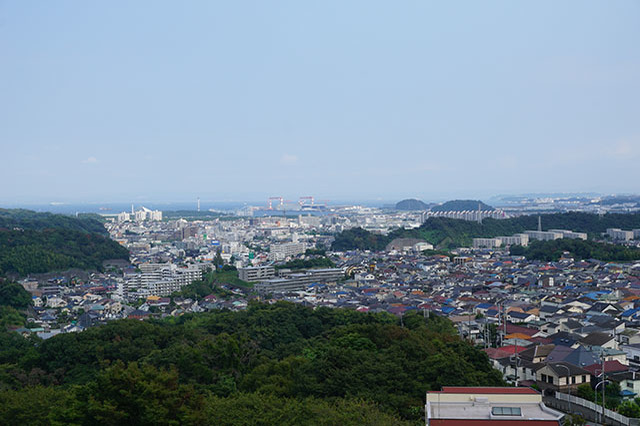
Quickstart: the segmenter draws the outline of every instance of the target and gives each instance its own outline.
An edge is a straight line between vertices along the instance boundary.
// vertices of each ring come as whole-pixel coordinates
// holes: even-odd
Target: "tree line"
[[[528,260],[556,261],[560,259],[564,252],[569,252],[572,257],[580,260],[593,259],[605,261],[631,261],[640,260],[640,249],[636,248],[598,242],[575,239],[560,239],[549,241],[532,241],[527,247],[517,246],[510,247],[510,255],[518,255],[525,256]]]
[[[0,274],[16,274],[22,276],[32,273],[42,273],[54,271],[60,271],[73,268],[101,270],[103,261],[109,259],[129,259],[129,254],[127,249],[109,238],[99,234],[66,229],[45,229],[40,231],[26,230],[0,230]]]
[[[487,355],[459,338],[449,319],[412,313],[405,315],[402,327],[396,317],[385,313],[361,313],[351,310],[322,308],[314,309],[284,302],[271,305],[251,302],[246,311],[232,312],[225,310],[145,321],[119,320],[79,333],[61,334],[44,341],[11,333],[0,333],[0,424],[155,424],[418,424],[421,420],[425,392],[445,385],[494,386],[504,385],[500,373],[491,367]]]
[[[0,275],[10,274],[22,276],[32,273],[43,273],[73,268],[101,270],[103,261],[110,259],[129,259],[128,250],[110,239],[99,215],[82,215],[78,217],[47,213],[41,213],[20,209],[0,209]]]
[[[82,214],[77,217],[59,214],[37,212],[24,209],[0,209],[0,229],[12,229],[16,228],[33,230],[56,229],[65,229],[107,235],[101,216],[94,214]]]

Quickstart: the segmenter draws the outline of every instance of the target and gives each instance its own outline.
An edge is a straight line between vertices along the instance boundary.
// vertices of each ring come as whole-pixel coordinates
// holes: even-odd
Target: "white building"
[[[570,231],[571,230],[553,229],[552,229],[548,231],[551,232],[560,233],[562,234],[562,238],[569,239],[578,239],[587,240],[587,235],[586,233]]]
[[[247,267],[239,269],[239,279],[249,282],[256,282],[275,277],[275,268],[272,266],[256,266],[254,267]]]
[[[275,244],[270,246],[270,258],[273,260],[282,260],[290,256],[293,256],[304,253],[306,249],[304,242],[290,242],[292,243]]]
[[[195,264],[184,266],[178,266],[174,264],[169,264],[147,263],[139,265],[141,272],[137,274],[127,277],[124,284],[124,296],[129,297],[134,295],[137,297],[145,297],[150,295],[159,296],[166,296],[178,291],[183,287],[197,280],[201,280],[203,270],[212,266],[209,264]]]
[[[529,236],[526,234],[515,234],[512,236],[500,236],[495,238],[500,240],[502,246],[518,245],[523,246],[528,246],[529,240]]]
[[[119,223],[126,222],[131,220],[131,216],[130,214],[126,212],[122,212],[117,215],[117,222]]]
[[[501,240],[498,238],[474,238],[473,241],[473,247],[476,248],[497,248],[501,246],[502,244]]]
[[[623,230],[616,228],[608,228],[606,231],[607,235],[609,235],[612,239],[616,240],[620,240],[627,241],[632,240],[634,237],[634,231],[629,231]]]
[[[344,277],[344,270],[340,268],[324,268],[322,269],[312,269],[302,272],[288,274],[286,277],[261,281],[253,287],[260,293],[275,293],[291,291],[298,291],[303,290],[312,283],[333,283]]]
[[[530,240],[550,241],[564,238],[562,232],[546,231],[525,231],[524,233],[528,235]]]
[[[140,207],[142,208],[134,213],[135,220],[139,222],[146,221],[162,221],[162,212],[157,210],[151,210],[145,207]]]

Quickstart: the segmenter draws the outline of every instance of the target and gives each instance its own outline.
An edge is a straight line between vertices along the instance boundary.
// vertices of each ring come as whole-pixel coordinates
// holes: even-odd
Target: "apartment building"
[[[275,276],[275,268],[272,266],[257,266],[255,267],[249,267],[239,268],[239,278],[244,281],[251,282],[257,282],[276,277]]]
[[[344,277],[344,270],[340,268],[326,268],[324,269],[311,269],[304,272],[288,274],[281,278],[266,280],[256,284],[254,288],[259,292],[264,293],[278,293],[290,291],[298,291],[303,290],[309,285],[315,283],[330,283],[335,282]]]

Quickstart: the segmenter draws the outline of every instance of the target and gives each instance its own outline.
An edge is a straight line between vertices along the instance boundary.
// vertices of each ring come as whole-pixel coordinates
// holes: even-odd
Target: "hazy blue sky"
[[[274,194],[292,198],[307,195],[330,199],[399,199],[414,195],[426,199],[531,192],[640,192],[640,1],[634,1],[344,1],[44,1],[0,0],[0,202],[175,200],[260,199]]]

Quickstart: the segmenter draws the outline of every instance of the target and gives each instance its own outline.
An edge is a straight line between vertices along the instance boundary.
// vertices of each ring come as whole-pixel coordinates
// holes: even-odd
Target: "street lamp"
[[[607,385],[603,386],[602,397],[602,408],[601,421],[604,425],[605,415],[605,390],[606,386]],[[597,383],[594,389],[596,394],[596,402],[597,400],[597,387],[604,383],[610,383],[610,381],[603,378],[599,383]]]
[[[567,374],[566,383],[569,391],[568,408],[569,413],[571,414],[571,402],[570,398],[571,394],[571,388],[569,383],[570,377],[570,370],[568,366],[561,364],[554,364],[555,367],[559,367],[563,368],[567,370]],[[560,383],[558,383],[558,388],[560,387]]]

